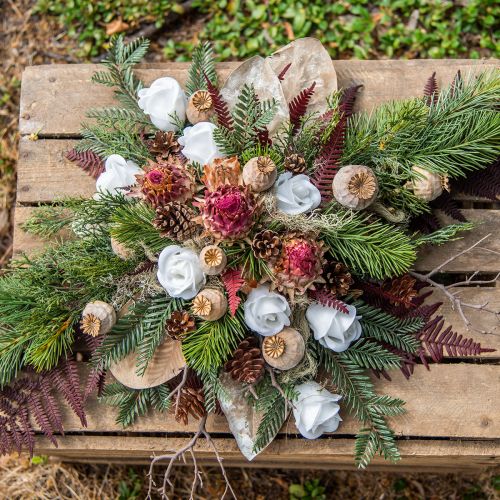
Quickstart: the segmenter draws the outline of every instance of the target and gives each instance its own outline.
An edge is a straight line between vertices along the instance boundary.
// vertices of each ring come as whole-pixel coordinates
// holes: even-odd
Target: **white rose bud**
[[[303,174],[292,176],[292,172],[286,172],[280,175],[275,185],[275,192],[277,200],[277,209],[289,215],[295,215],[313,210],[319,206],[321,202],[321,195],[319,191],[311,182],[308,176]]]
[[[244,304],[244,313],[246,325],[253,331],[264,336],[270,336],[279,332],[286,326],[290,326],[290,319],[291,311],[287,301],[282,295],[270,291],[264,286],[260,286],[250,292]]]
[[[113,154],[108,157],[105,162],[105,170],[101,173],[96,182],[96,189],[97,193],[94,198],[99,199],[99,193],[104,193],[117,194],[120,190],[120,188],[124,188],[132,186],[136,184],[136,179],[135,175],[143,172],[134,161],[126,160],[121,156],[117,154]]]
[[[352,342],[360,338],[362,332],[362,328],[356,313],[356,307],[346,304],[346,306],[349,312],[346,314],[334,308],[328,307],[315,303],[309,306],[306,312],[306,317],[316,340],[325,347],[337,352],[342,352],[346,350]]]
[[[299,394],[298,398],[294,403],[294,407],[293,412],[296,426],[303,437],[314,440],[326,432],[333,432],[338,429],[339,424],[342,420],[338,414],[340,409],[337,403],[341,398],[341,396],[330,392],[314,381],[310,381],[295,387]]]
[[[174,78],[168,77],[163,77],[154,81],[149,88],[144,88],[138,91],[138,104],[145,114],[149,115],[152,123],[159,129],[163,131],[176,131],[177,127],[175,122],[172,118],[175,114],[180,121],[184,122],[186,115],[187,97],[179,84]]]
[[[215,124],[208,122],[199,122],[193,126],[187,127],[183,130],[183,135],[178,139],[178,143],[183,146],[182,153],[188,160],[199,163],[203,165],[210,163],[214,158],[220,158],[224,156],[219,150],[213,138],[213,132],[216,128]]]
[[[201,268],[198,255],[193,250],[176,245],[167,246],[159,255],[157,276],[160,283],[170,296],[175,298],[179,297],[185,300],[191,299],[197,295],[206,282],[206,277]]]

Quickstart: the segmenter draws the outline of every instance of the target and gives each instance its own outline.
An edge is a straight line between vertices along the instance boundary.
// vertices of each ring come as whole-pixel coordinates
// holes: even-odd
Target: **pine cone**
[[[406,274],[400,277],[395,278],[383,284],[383,288],[391,297],[389,300],[392,305],[396,306],[403,305],[407,308],[411,308],[413,300],[417,295],[417,291],[414,287],[417,280]]]
[[[305,172],[306,168],[306,163],[304,157],[298,154],[291,154],[285,158],[284,163],[284,168],[289,171],[295,174],[301,174]]]
[[[161,235],[177,241],[184,241],[190,239],[198,232],[199,226],[192,220],[196,215],[194,211],[189,207],[179,202],[170,202],[165,205],[161,206],[156,209],[156,217],[154,220],[154,225],[161,230]]]
[[[181,310],[179,311],[174,311],[166,323],[165,328],[167,333],[172,339],[176,340],[180,340],[188,333],[195,329],[195,322],[193,317],[186,311]]]
[[[264,364],[265,364],[257,338],[252,336],[242,340],[233,354],[233,358],[225,364],[225,371],[229,373],[234,380],[245,383],[252,384],[258,381],[264,373]]]
[[[335,296],[341,297],[347,295],[351,286],[354,282],[354,281],[346,265],[339,262],[328,262],[325,266],[323,272],[323,276],[326,281],[326,288]]]
[[[162,159],[168,159],[172,155],[178,153],[180,150],[180,146],[176,140],[173,132],[169,132],[157,131],[154,138],[145,142],[150,152],[156,156]]]
[[[255,256],[257,258],[268,260],[272,260],[278,257],[281,253],[282,243],[278,234],[270,230],[263,230],[255,235],[252,244],[252,249]]]
[[[177,422],[181,422],[185,425],[187,425],[189,415],[197,419],[201,418],[207,413],[204,404],[205,400],[203,387],[192,387],[184,386],[181,390],[178,406],[174,405],[175,411],[175,418]]]

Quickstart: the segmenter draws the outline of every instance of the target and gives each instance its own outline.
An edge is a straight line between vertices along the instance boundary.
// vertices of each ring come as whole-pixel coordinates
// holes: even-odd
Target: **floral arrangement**
[[[419,246],[445,243],[471,227],[452,200],[450,190],[466,190],[496,199],[500,192],[498,170],[500,77],[497,71],[466,77],[458,74],[451,86],[438,92],[435,75],[431,76],[422,97],[384,104],[370,114],[353,112],[360,85],[338,90],[334,64],[316,39],[298,40],[267,58],[255,57],[241,64],[220,87],[210,44],[197,47],[185,86],[166,74],[145,87],[132,70],[147,52],[148,42],[140,39],[127,45],[118,36],[94,81],[114,89],[120,107],[89,111],[81,140],[66,156],[96,178],[96,195],[91,199],[68,199],[40,209],[23,227],[37,235],[52,236],[66,226],[74,237],[32,259],[15,262],[0,282],[0,382],[4,451],[34,444],[27,420],[28,411],[49,438],[63,429],[54,391],[61,392],[85,425],[84,400],[96,390],[101,400],[119,408],[117,421],[126,426],[151,409],[173,412],[178,422],[201,419],[197,437],[210,438],[204,427],[208,413],[224,413],[243,454],[250,460],[271,442],[291,413],[299,433],[309,440],[338,429],[347,410],[359,418],[361,429],[356,438],[355,461],[364,468],[377,452],[391,460],[400,459],[395,438],[386,419],[404,413],[404,401],[375,393],[370,371],[390,379],[388,371],[399,368],[409,378],[416,363],[439,362],[445,354],[476,355],[488,349],[453,332],[437,313],[439,305],[428,301],[433,287],[446,292],[446,287],[412,270]],[[73,345],[84,340],[88,347],[90,370],[84,395],[80,395]],[[438,208],[459,220],[455,224],[441,225],[433,213]],[[457,307],[474,307],[447,293]],[[167,458],[174,460],[189,450],[185,449]],[[250,423],[256,416],[260,423],[254,430]]]

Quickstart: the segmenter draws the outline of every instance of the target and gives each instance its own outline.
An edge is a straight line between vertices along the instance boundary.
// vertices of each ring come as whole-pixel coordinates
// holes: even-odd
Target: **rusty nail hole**
[[[30,119],[30,115],[28,113],[24,113],[22,117],[23,119],[28,120]]]
[[[53,76],[52,76],[50,77],[49,78],[49,82],[55,82],[56,80],[57,79]]]
[[[25,185],[27,186],[22,186],[20,190],[23,192],[28,192],[30,190],[29,186]]]

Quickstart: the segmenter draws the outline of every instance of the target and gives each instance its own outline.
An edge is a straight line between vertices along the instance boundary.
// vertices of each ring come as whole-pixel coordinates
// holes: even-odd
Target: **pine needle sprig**
[[[227,314],[217,321],[211,322],[207,321],[200,323],[195,331],[191,332],[183,341],[182,346],[182,350],[188,364],[192,368],[201,376],[205,373],[222,366],[227,360],[237,346],[239,341],[243,339],[247,333],[244,323],[241,311],[237,311],[235,316]]]
[[[359,366],[369,369],[380,370],[396,369],[401,367],[401,361],[400,357],[386,349],[379,343],[366,339],[362,339],[349,347],[345,352],[345,358]]]
[[[421,246],[427,244],[435,245],[437,246],[452,241],[460,240],[459,234],[464,231],[468,231],[474,229],[474,223],[468,222],[457,224],[450,224],[431,233],[418,236],[414,241],[415,246]]]
[[[217,85],[217,75],[215,65],[213,48],[210,42],[206,41],[198,44],[194,49],[192,55],[192,61],[188,71],[188,77],[186,83],[186,94],[188,98],[197,91],[200,90],[207,90],[207,78],[211,84],[215,86]]]

